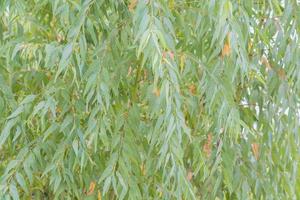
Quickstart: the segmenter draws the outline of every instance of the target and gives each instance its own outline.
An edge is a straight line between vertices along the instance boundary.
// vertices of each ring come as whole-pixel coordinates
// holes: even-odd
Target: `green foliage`
[[[0,199],[215,199],[300,199],[299,135],[300,131],[300,3],[296,0],[197,0],[129,0],[0,0]]]

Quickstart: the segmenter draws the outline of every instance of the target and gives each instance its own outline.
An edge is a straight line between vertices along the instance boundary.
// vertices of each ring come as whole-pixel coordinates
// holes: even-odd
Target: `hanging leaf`
[[[281,80],[285,80],[286,78],[285,70],[281,68],[278,70],[278,75]]]
[[[162,53],[163,59],[171,58],[169,59],[174,60],[174,53],[171,51],[165,51]]]
[[[212,148],[212,133],[209,133],[207,136],[206,142],[205,143],[203,149],[204,152],[206,157],[209,158],[211,154]]]
[[[92,181],[89,186],[89,188],[87,192],[87,195],[92,195],[94,191],[96,184],[96,182],[94,181]]]
[[[98,200],[102,200],[101,192],[98,190],[97,199]]]
[[[143,162],[140,167],[141,173],[144,177],[146,175],[145,166]]]
[[[129,5],[128,6],[129,11],[132,11],[130,12],[134,11],[135,8],[138,2],[138,0],[131,0]]]
[[[231,53],[231,52],[230,37],[229,32],[226,37],[224,45],[221,53],[221,57],[223,58],[230,55]]]
[[[190,181],[191,181],[193,177],[193,173],[190,169],[187,174],[187,180]]]
[[[262,56],[261,61],[262,65],[264,65],[265,66],[267,71],[271,70],[272,68],[268,60],[265,56]]]
[[[197,94],[196,93],[196,86],[193,84],[189,85],[188,89],[189,87],[189,92],[193,95]]]
[[[154,88],[153,93],[156,97],[159,97],[160,95],[160,89],[158,88]]]
[[[253,143],[252,145],[251,143],[252,151],[256,160],[260,159],[259,158],[259,144],[257,143]]]

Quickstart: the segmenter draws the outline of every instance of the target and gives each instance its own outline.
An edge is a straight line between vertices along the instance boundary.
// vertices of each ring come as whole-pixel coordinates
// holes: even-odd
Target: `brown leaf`
[[[209,133],[205,144],[204,145],[203,150],[206,156],[206,157],[210,157],[211,153],[212,145],[212,135],[213,134]]]
[[[224,56],[229,56],[231,54],[231,50],[230,41],[229,33],[228,33],[226,38],[225,43],[222,50],[221,55],[222,58],[226,57]]]
[[[138,2],[138,0],[131,0],[129,5],[128,6],[129,11],[132,12],[135,8]]]
[[[61,112],[62,111],[60,107],[57,107],[56,110],[56,114],[58,114],[58,116]]]
[[[193,173],[190,169],[187,174],[187,180],[190,181],[191,181],[193,176]]]
[[[131,65],[128,69],[127,77],[131,76],[132,72],[132,68]]]
[[[94,191],[96,185],[95,181],[92,181],[90,184],[89,189],[87,193],[87,195],[91,195]]]
[[[253,143],[252,145],[251,143],[252,151],[257,161],[259,157],[259,144],[255,143]]]
[[[173,60],[174,60],[174,54],[171,50],[169,53],[170,58]]]
[[[160,97],[160,92],[159,88],[155,88],[153,91],[154,95],[158,97],[159,95]]]
[[[162,52],[162,56],[165,60],[167,53],[166,51],[165,51]]]
[[[52,77],[52,76],[50,72],[47,72],[46,75],[49,81]]]
[[[64,41],[65,39],[63,35],[61,34],[57,34],[56,36],[56,40],[60,43]]]
[[[271,70],[272,68],[268,60],[265,56],[262,56],[261,61],[261,63],[265,66],[267,71]]]
[[[173,61],[174,59],[174,53],[171,51],[164,51],[163,53],[162,51],[162,56],[165,60],[167,57],[168,55]]]
[[[190,84],[192,85],[189,85],[189,92],[194,95],[196,94],[196,86],[194,84]]]
[[[285,70],[281,68],[282,69],[277,70],[279,71],[277,72],[280,79],[283,80],[286,78]]]
[[[146,69],[144,69],[143,71],[144,75],[143,79],[144,77],[144,80],[147,80],[148,74]]]
[[[231,50],[230,46],[226,43],[227,44],[224,44],[222,51],[222,58],[226,57],[224,56],[229,56],[231,51]]]

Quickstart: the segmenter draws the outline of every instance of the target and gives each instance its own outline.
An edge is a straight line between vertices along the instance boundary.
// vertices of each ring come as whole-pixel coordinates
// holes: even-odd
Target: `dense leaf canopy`
[[[295,0],[94,0],[0,0],[0,199],[162,199],[300,199],[300,52],[300,2]]]

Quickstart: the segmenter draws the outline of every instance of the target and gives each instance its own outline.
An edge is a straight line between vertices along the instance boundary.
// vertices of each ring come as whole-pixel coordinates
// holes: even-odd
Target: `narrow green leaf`
[[[11,129],[17,122],[17,120],[16,119],[12,119],[8,121],[2,130],[0,137],[0,150],[1,148],[1,147],[6,141],[10,133]]]
[[[24,191],[28,194],[29,191],[28,190],[26,182],[22,174],[17,172],[16,175],[16,179],[19,184]]]
[[[12,182],[9,187],[9,191],[11,196],[12,196],[13,200],[19,200],[19,194],[14,182]]]

